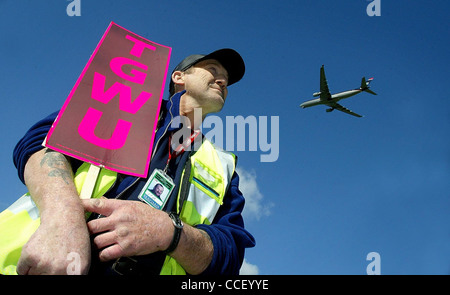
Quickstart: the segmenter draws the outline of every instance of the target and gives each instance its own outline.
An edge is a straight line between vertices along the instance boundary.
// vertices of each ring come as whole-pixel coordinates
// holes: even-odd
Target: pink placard
[[[151,154],[170,58],[171,48],[145,39],[111,22],[73,88],[58,115],[45,140],[44,145],[49,148],[83,161],[121,173],[142,177],[147,177]]]

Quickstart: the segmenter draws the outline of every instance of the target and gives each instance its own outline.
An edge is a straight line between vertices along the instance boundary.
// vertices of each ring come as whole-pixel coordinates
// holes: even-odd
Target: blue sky
[[[18,179],[12,160],[12,149],[29,127],[41,118],[61,107],[110,21],[114,22],[155,42],[172,47],[171,70],[185,55],[207,52],[230,46],[240,52],[246,62],[247,70],[243,81],[230,87],[227,102],[220,116],[267,117],[279,117],[279,156],[276,162],[260,162],[261,151],[237,151],[242,181],[241,189],[248,199],[245,211],[246,225],[256,238],[257,246],[245,253],[249,273],[270,274],[366,274],[367,254],[374,251],[380,253],[382,274],[450,274],[450,105],[447,96],[450,35],[447,25],[450,2],[441,0],[429,1],[381,0],[381,16],[370,17],[365,13],[369,0],[339,1],[150,1],[139,0],[131,1],[81,0],[81,16],[71,18],[65,13],[69,0],[30,1],[20,0],[0,0],[0,49],[2,97],[1,120],[2,145],[0,149],[2,193],[0,209],[4,209],[27,190]],[[331,93],[358,87],[362,76],[375,77],[371,87],[378,95],[362,94],[342,101],[343,105],[365,117],[356,118],[337,111],[326,113],[324,105],[306,109],[299,108],[300,103],[312,98],[312,93],[319,90],[319,68],[324,63]]]

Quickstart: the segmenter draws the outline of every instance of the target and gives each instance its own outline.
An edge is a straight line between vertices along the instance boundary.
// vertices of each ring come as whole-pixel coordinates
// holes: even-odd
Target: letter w
[[[105,91],[105,85],[106,77],[95,71],[94,76],[92,91],[92,98],[106,104],[114,97],[119,94],[120,103],[119,105],[121,110],[129,113],[134,114],[143,106],[152,95],[152,94],[148,92],[142,91],[136,99],[132,103],[131,94],[131,87],[122,84],[118,82],[114,83],[110,88]]]

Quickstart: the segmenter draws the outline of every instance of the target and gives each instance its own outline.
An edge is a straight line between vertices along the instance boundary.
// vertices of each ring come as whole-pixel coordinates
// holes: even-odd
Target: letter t
[[[154,51],[156,50],[156,47],[153,46],[139,40],[129,35],[127,35],[126,38],[127,39],[134,42],[135,43],[133,47],[130,52],[130,54],[135,56],[140,58],[145,48],[147,48]]]

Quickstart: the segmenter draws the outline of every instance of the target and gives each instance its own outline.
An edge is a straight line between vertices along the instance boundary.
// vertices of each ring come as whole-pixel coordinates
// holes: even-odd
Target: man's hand
[[[87,274],[89,268],[91,255],[90,252],[90,243],[89,236],[83,214],[80,215],[81,218],[77,218],[69,213],[61,216],[55,216],[51,219],[44,221],[30,239],[23,247],[21,256],[17,266],[17,273],[23,275],[48,275]],[[73,261],[69,254],[72,252],[77,253],[80,259]],[[71,263],[78,263],[74,268],[76,272],[68,270]]]
[[[174,232],[173,222],[167,213],[138,201],[116,200],[103,198],[99,199],[82,200],[85,210],[107,216],[88,222],[88,229],[95,236],[94,243],[101,250],[99,255],[101,261],[109,261],[120,257],[144,255],[167,249],[172,241]],[[198,274],[205,270],[211,261],[214,249],[210,239],[207,233],[189,225],[185,224],[183,228],[178,246],[170,255],[178,261],[189,274]]]
[[[135,201],[116,200],[103,198],[97,199],[81,200],[86,211],[98,213],[106,217],[93,220],[88,223],[88,227],[91,234],[95,235],[94,243],[100,251],[99,255],[100,261],[107,261],[119,258],[125,256],[131,256],[144,255],[167,249],[171,243],[174,229],[173,224],[168,214],[141,202]]]

